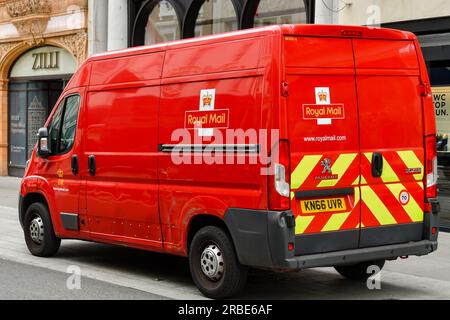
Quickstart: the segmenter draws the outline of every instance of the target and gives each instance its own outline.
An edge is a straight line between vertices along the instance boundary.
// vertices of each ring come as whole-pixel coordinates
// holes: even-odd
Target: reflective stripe
[[[320,182],[318,186],[319,187],[331,187],[336,186],[336,184],[340,181],[342,177],[346,172],[349,168],[357,156],[358,154],[356,153],[352,154],[341,154],[332,166],[332,173],[338,175],[338,179],[332,180],[325,180]]]
[[[351,212],[346,212],[348,213],[341,213],[332,215],[330,219],[327,221],[326,225],[322,228],[322,232],[332,231],[336,231],[340,229],[340,228],[351,214]]]
[[[295,234],[303,234],[314,219],[316,217],[312,216],[303,216],[299,215],[298,217],[297,215],[296,221]]]
[[[410,193],[409,197],[409,201],[406,205],[402,205],[404,209],[413,222],[422,222],[424,218],[423,214],[425,213],[423,211],[412,196]],[[399,184],[389,184],[385,186],[392,192],[392,194],[397,198],[395,199],[399,199],[400,193],[405,190],[408,190],[401,183]]]
[[[414,174],[414,178],[417,180],[422,180],[424,176],[424,167],[422,163],[418,158],[414,151],[398,151],[397,153],[402,160],[409,169],[421,168],[421,173],[419,174]]]
[[[397,224],[397,222],[375,192],[368,186],[364,186],[360,188],[362,194],[361,196],[362,200],[366,205],[380,224],[382,225]]]
[[[396,173],[395,172],[385,158],[384,157],[383,166],[383,172],[381,178],[384,183],[386,183],[399,182],[400,180]]]
[[[360,195],[359,188],[355,188],[355,197],[354,201],[353,210],[349,212],[335,214],[330,218],[321,231],[324,232],[331,231],[335,231],[339,230],[348,218],[352,212],[359,203],[360,199]]]
[[[366,178],[365,180],[364,176],[361,175],[361,185],[366,185],[367,183]]]
[[[301,161],[294,171],[291,176],[291,184],[292,184],[291,188],[294,189],[298,189],[306,180],[313,170],[317,165],[321,159],[323,155],[312,155],[310,156],[305,156]]]

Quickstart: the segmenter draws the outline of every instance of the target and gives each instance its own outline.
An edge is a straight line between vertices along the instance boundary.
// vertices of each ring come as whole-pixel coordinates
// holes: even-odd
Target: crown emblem
[[[323,91],[321,92],[319,92],[318,95],[320,101],[327,101],[327,93]]]
[[[56,173],[58,177],[58,178],[62,179],[64,177],[64,173],[60,168]]]
[[[204,106],[207,107],[211,106],[212,100],[212,95],[207,93],[208,94],[206,94],[202,97],[203,103]]]

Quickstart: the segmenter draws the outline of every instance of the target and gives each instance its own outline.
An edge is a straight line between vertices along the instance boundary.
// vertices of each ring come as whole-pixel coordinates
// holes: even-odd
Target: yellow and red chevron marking
[[[318,188],[337,188],[345,186],[351,186],[358,179],[360,171],[359,165],[360,163],[360,158],[358,152],[348,153],[338,154],[338,153],[322,155],[306,155],[296,162],[294,158],[292,163],[299,163],[294,168],[291,177],[291,189],[296,190],[300,189],[307,190],[314,190]],[[332,173],[324,172],[324,168],[320,163],[326,159],[330,159],[332,165],[331,167]],[[334,179],[330,178],[332,177],[337,177]]]
[[[424,186],[423,182],[424,172],[424,166],[422,160],[424,155],[422,150],[405,150],[399,151],[383,152],[383,173],[381,178],[373,178],[371,173],[372,163],[372,153],[368,152],[363,154],[361,161],[362,180],[361,185],[361,218],[362,224],[366,227],[372,227],[388,225],[422,222],[424,217]],[[406,204],[402,204],[400,200],[400,194],[406,191],[410,198]]]
[[[382,183],[389,183],[417,181],[422,181],[424,176],[424,166],[423,164],[424,154],[423,150],[405,150],[401,151],[395,151],[383,152],[383,173],[381,179]],[[373,153],[369,152],[363,152],[361,159],[361,173],[365,178],[368,184],[380,183],[380,178],[376,178],[372,176],[372,157]]]
[[[291,176],[292,192],[291,196],[293,209],[297,216],[296,221],[296,234],[305,234],[354,229],[367,227],[418,222],[423,221],[424,207],[424,187],[423,183],[424,171],[423,159],[424,155],[422,150],[400,150],[402,151],[384,152],[383,174],[381,178],[372,178],[372,153],[368,152],[362,154],[354,153],[327,155],[305,155],[300,159]],[[348,212],[340,213],[323,213],[303,215],[294,196],[294,190],[315,190],[323,188],[340,188],[354,186],[356,195],[347,198]],[[332,161],[332,174],[337,175],[337,179],[323,180],[317,180],[322,174],[323,167],[320,162],[327,157]],[[405,204],[400,203],[400,195],[404,190],[409,194],[410,200]]]

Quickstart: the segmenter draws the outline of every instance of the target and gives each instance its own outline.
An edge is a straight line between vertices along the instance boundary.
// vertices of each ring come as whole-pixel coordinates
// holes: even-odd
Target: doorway
[[[9,90],[8,103],[9,107],[8,124],[9,129],[8,166],[8,174],[11,176],[22,177],[24,173],[27,160],[29,159],[37,141],[37,133],[39,128],[43,127],[48,117],[56,103],[67,82],[65,79],[37,80],[11,79],[9,85]]]

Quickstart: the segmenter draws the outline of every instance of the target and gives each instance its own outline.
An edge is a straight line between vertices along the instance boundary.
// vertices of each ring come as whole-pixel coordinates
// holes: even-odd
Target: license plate
[[[345,198],[333,198],[329,199],[325,199],[303,200],[301,202],[301,208],[303,213],[312,213],[331,212],[335,212],[346,211],[347,209]]]

